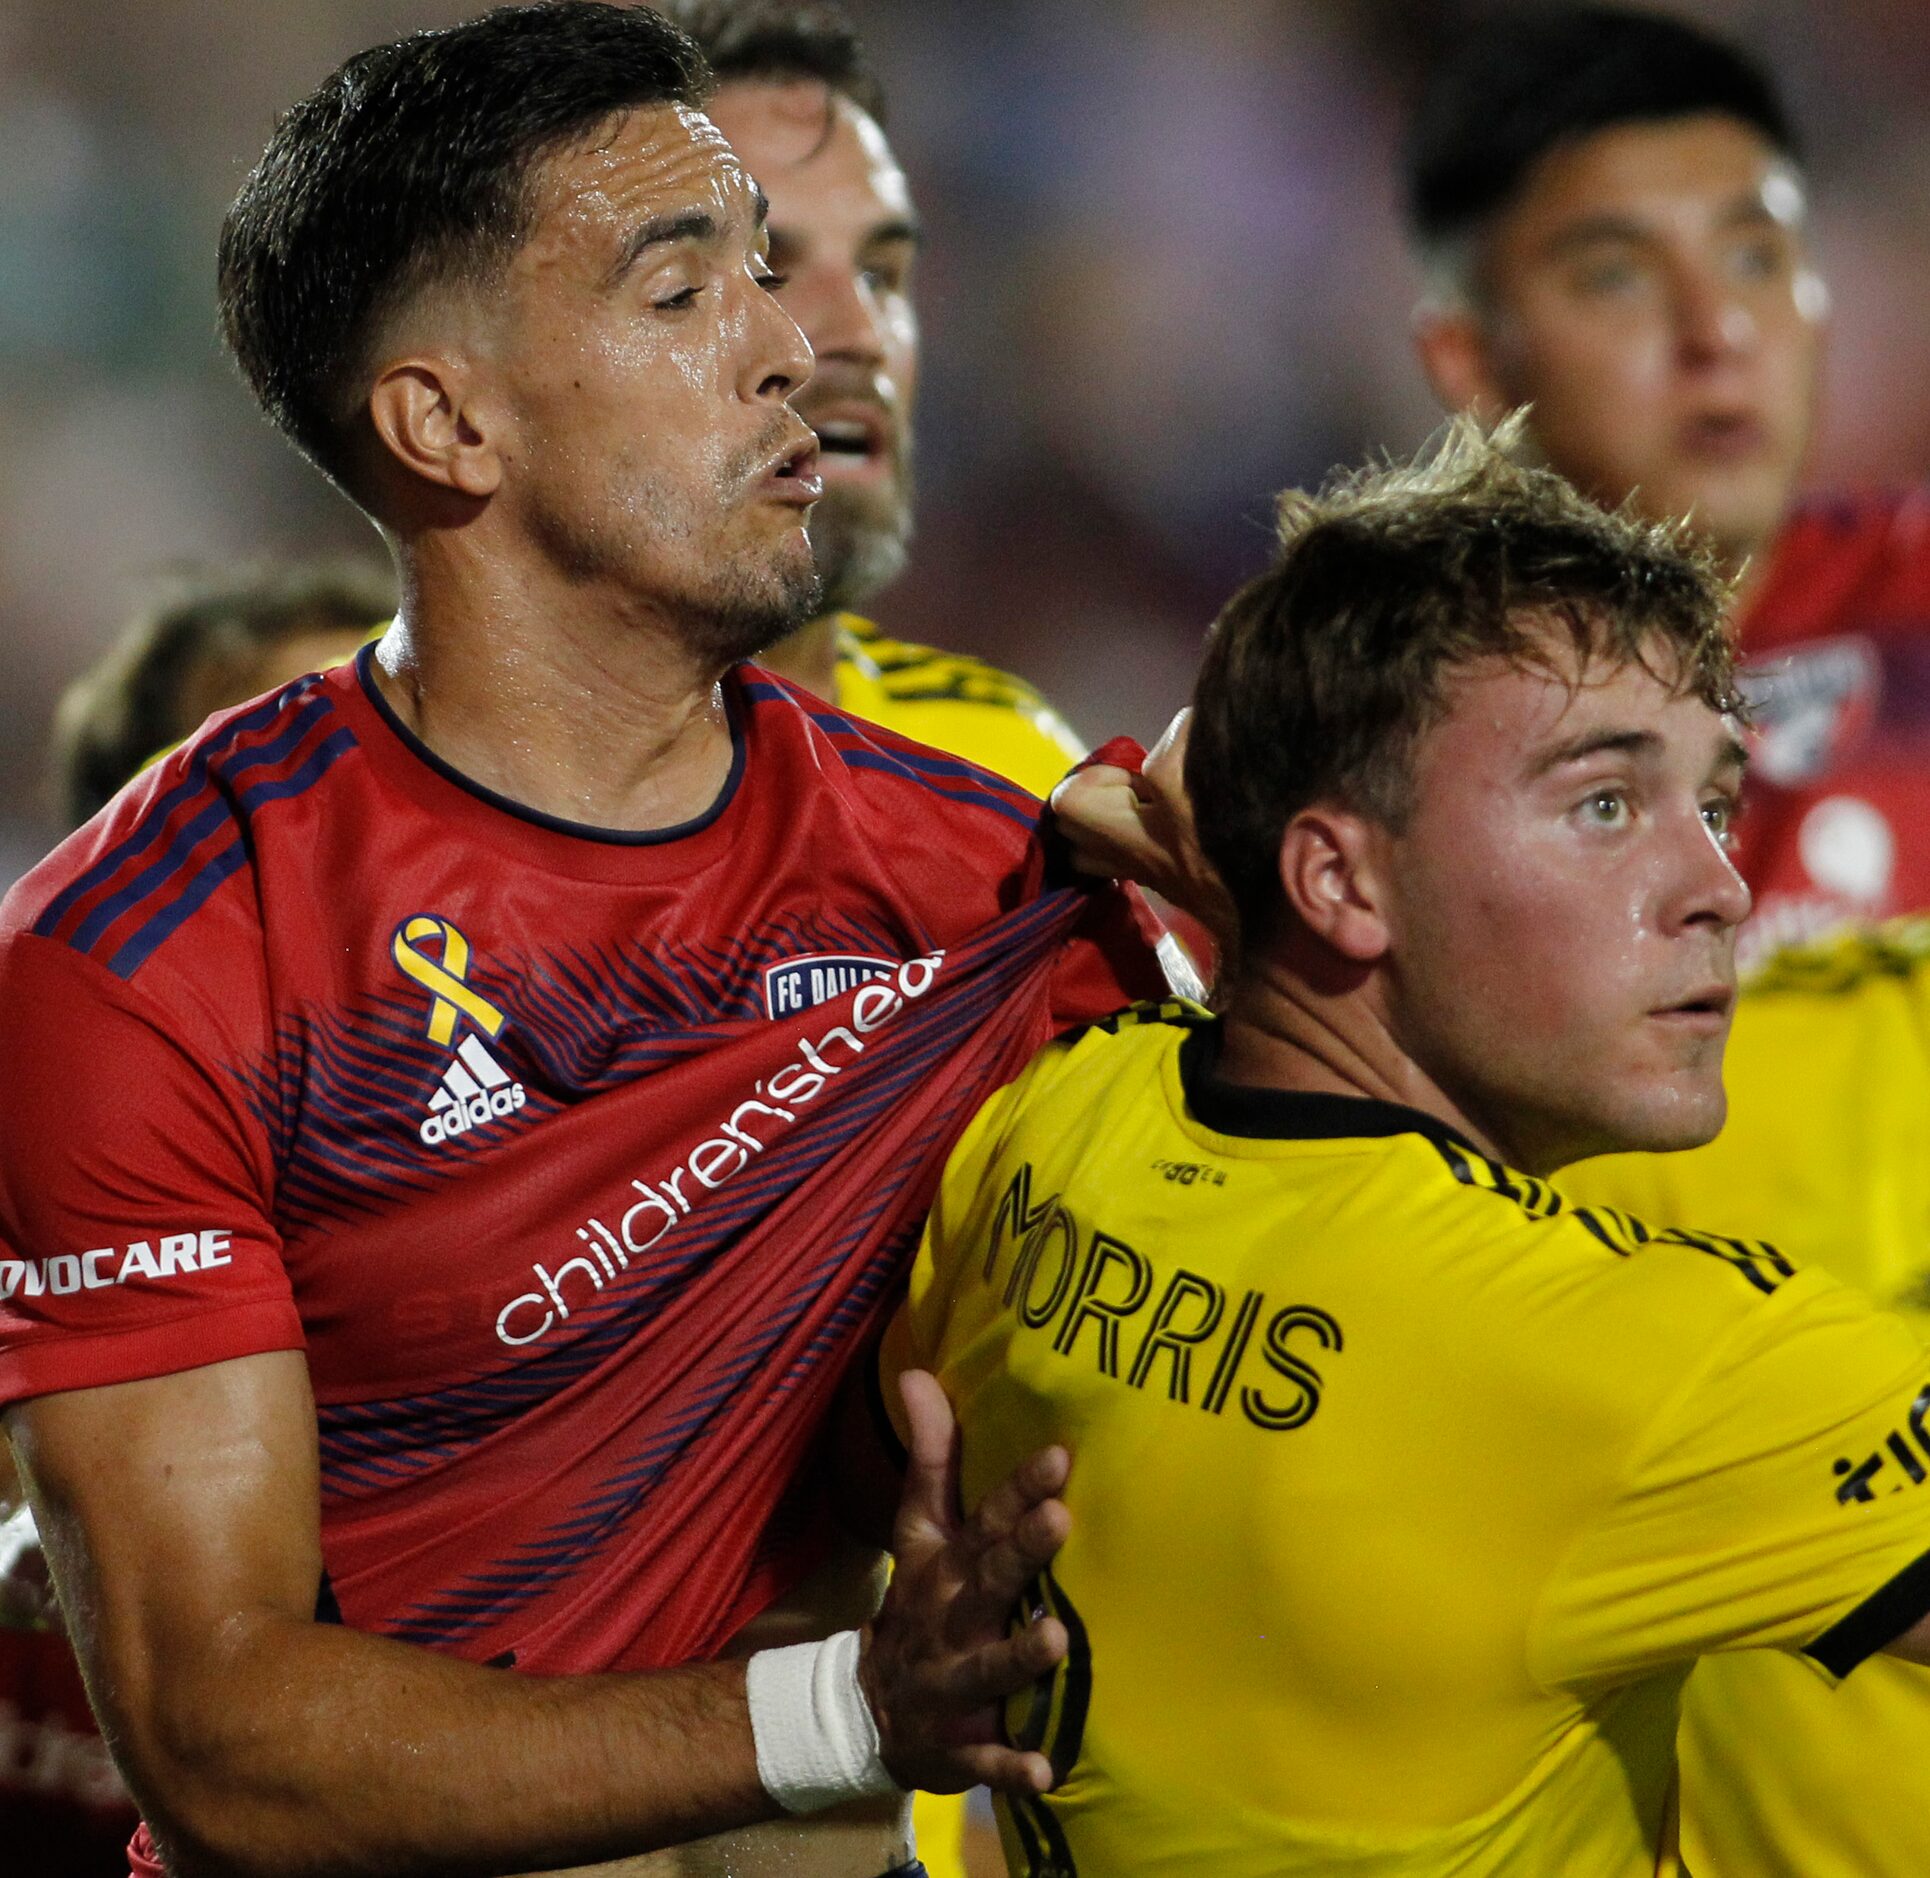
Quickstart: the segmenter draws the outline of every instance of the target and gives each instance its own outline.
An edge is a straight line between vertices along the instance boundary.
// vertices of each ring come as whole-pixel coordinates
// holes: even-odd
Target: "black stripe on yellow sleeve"
[[[1926,1552],[1806,1647],[1804,1652],[1837,1679],[1845,1677],[1863,1661],[1890,1645],[1930,1612],[1930,1554]]]

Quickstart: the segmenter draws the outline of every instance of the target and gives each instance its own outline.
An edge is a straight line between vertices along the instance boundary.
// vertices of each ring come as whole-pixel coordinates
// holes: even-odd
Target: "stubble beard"
[[[722,493],[706,506],[652,488],[614,510],[622,519],[615,527],[569,515],[541,501],[530,510],[531,529],[548,559],[573,586],[605,585],[634,597],[668,620],[685,648],[701,663],[719,669],[756,656],[818,615],[823,606],[823,586],[809,546],[787,542],[764,551],[712,552],[695,573],[666,578],[662,564],[683,558],[675,551],[703,538],[709,524],[732,506]],[[725,487],[740,492],[745,479],[740,466],[732,465],[721,480]]]
[[[908,440],[903,440],[890,483],[882,489],[844,489],[832,484],[812,512],[809,533],[822,585],[821,606],[825,612],[859,611],[904,571],[912,532],[912,480]]]

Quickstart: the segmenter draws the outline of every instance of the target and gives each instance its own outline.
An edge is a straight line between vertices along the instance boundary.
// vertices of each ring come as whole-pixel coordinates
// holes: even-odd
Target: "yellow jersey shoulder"
[[[974,657],[892,639],[861,617],[847,613],[838,617],[837,703],[840,708],[988,769],[1043,797],[1084,754],[1084,746],[1062,716],[1027,682]]]
[[[1747,1292],[1766,1297],[1797,1273],[1794,1262],[1772,1241],[1676,1224],[1657,1225],[1611,1204],[1578,1204],[1551,1184],[1484,1155],[1451,1129],[1421,1114],[1371,1102],[1333,1097],[1325,1134],[1257,1136],[1224,1132],[1191,1111],[1178,1061],[1188,1038],[1218,1022],[1198,1005],[1177,1000],[1135,1005],[1047,1049],[1011,1091],[1002,1132],[1008,1144],[1023,1139],[1054,1160],[1074,1151],[1094,1182],[1123,1191],[1134,1185],[1134,1165],[1108,1152],[1107,1142],[1126,1139],[1113,1124],[1127,1111],[1224,1158],[1292,1161],[1368,1149],[1397,1151],[1399,1170],[1376,1201],[1420,1234],[1508,1238],[1531,1254],[1620,1264],[1657,1250],[1693,1253],[1692,1271],[1704,1261],[1731,1274]],[[1348,1125],[1356,1111],[1362,1120],[1358,1135]]]

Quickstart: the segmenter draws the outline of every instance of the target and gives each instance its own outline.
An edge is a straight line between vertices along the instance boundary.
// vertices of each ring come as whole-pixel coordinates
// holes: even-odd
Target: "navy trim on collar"
[[[1219,1021],[1192,1028],[1180,1046],[1179,1069],[1188,1108],[1199,1122],[1221,1134],[1252,1139],[1341,1139],[1384,1138],[1414,1133],[1477,1155],[1479,1150],[1455,1129],[1420,1110],[1371,1098],[1232,1083],[1217,1073],[1225,1033]]]
[[[746,767],[746,741],[735,666],[722,681],[727,723],[732,741],[732,761],[725,782],[711,805],[696,818],[662,829],[638,831],[611,829],[562,818],[523,804],[468,777],[429,747],[397,714],[371,673],[376,642],[370,641],[355,656],[354,669],[364,695],[406,751],[446,781],[490,807],[516,819],[562,835],[607,845],[647,847],[674,842],[702,832],[719,818],[735,798]]]

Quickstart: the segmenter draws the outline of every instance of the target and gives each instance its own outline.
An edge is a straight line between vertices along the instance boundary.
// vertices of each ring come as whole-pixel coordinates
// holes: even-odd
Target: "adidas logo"
[[[476,1035],[465,1035],[429,1103],[429,1111],[417,1131],[425,1145],[440,1145],[461,1134],[522,1109],[526,1100],[525,1086],[511,1078]]]

